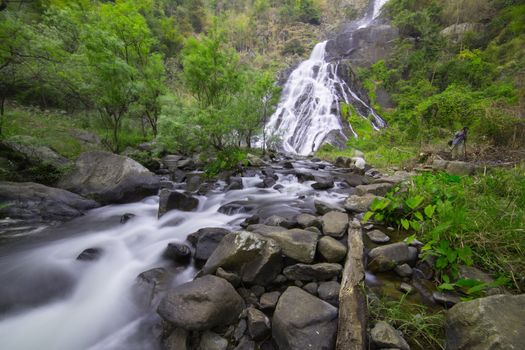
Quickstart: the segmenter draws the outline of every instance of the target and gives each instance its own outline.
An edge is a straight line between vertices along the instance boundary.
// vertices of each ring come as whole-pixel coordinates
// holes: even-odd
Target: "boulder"
[[[347,247],[343,244],[335,239],[329,236],[324,236],[319,239],[318,245],[318,250],[321,256],[328,262],[339,262],[345,258],[347,251]]]
[[[298,229],[266,231],[266,227],[264,230],[258,230],[257,232],[264,236],[275,240],[282,249],[282,253],[286,256],[301,262],[308,263],[312,262],[314,259],[318,238],[318,234],[310,231]]]
[[[334,187],[334,183],[333,178],[323,178],[319,177],[315,179],[317,180],[310,186],[316,190],[326,190]]]
[[[164,340],[163,344],[166,350],[189,350],[188,343],[188,332],[181,328],[176,328],[169,336],[169,337]]]
[[[287,228],[290,228],[295,224],[283,217],[277,215],[273,215],[264,220],[264,225],[271,226],[279,226]]]
[[[183,157],[184,156],[176,155],[166,155],[162,160],[163,165],[171,171],[174,171],[178,169],[178,163]]]
[[[265,293],[261,295],[259,302],[260,308],[264,310],[273,310],[276,306],[278,301],[281,294],[281,293],[277,291],[272,291],[274,292]]]
[[[257,167],[261,167],[267,164],[260,158],[252,154],[248,153],[247,155],[247,159],[250,166]]]
[[[390,241],[390,237],[381,231],[379,230],[374,230],[366,232],[366,234],[370,240],[374,243],[383,244],[381,243],[386,243]]]
[[[199,345],[198,350],[226,350],[228,346],[228,341],[219,335],[210,331],[206,331],[202,334]]]
[[[88,248],[83,251],[77,256],[76,260],[85,261],[94,261],[100,259],[103,253],[103,249],[99,248]]]
[[[318,294],[318,288],[319,286],[317,282],[310,282],[306,284],[302,287],[302,288],[309,293],[315,296],[319,295]]]
[[[374,327],[371,331],[371,341],[379,348],[394,348],[402,350],[411,350],[408,344],[405,340],[392,326],[387,323],[383,321],[378,321]]]
[[[271,226],[260,224],[252,224],[248,225],[247,230],[253,232],[258,233],[263,235],[270,234],[274,232],[280,232],[287,231],[287,229],[283,227],[277,226]]]
[[[197,260],[206,261],[210,257],[222,240],[230,231],[220,228],[206,228],[198,231],[197,230],[198,238],[195,244],[195,253],[194,258]],[[187,240],[190,240],[189,236]]]
[[[366,194],[362,196],[352,195],[347,198],[344,204],[345,209],[351,212],[360,213],[365,212],[369,210],[372,203],[376,198],[382,198],[371,194]]]
[[[525,307],[525,294],[519,295],[497,295],[476,299],[472,301],[458,303],[447,312],[446,321],[446,348],[450,350],[466,350],[523,349],[524,344],[523,335],[525,331],[525,318],[523,314]]]
[[[273,339],[279,349],[297,350],[312,349],[326,350],[333,349],[335,344],[337,329],[337,320],[338,310],[333,306],[317,298],[297,287],[292,286],[287,288],[279,300],[272,319],[272,333]]]
[[[321,218],[323,232],[325,235],[337,237],[341,237],[347,232],[349,222],[347,214],[336,211],[332,211],[323,215],[322,220]]]
[[[92,200],[86,199],[74,193],[61,189],[54,188],[34,183],[26,183],[0,182],[0,213],[0,217],[9,217],[13,219],[21,219],[30,221],[51,220],[66,220],[83,215],[84,211],[98,207],[98,203]]]
[[[169,272],[164,268],[154,268],[143,272],[138,275],[136,281],[136,286],[138,289],[139,294],[140,292],[141,301],[144,300],[144,305],[153,305],[158,304],[160,298],[167,290],[171,281]]]
[[[238,274],[224,270],[223,268],[219,267],[216,271],[215,273],[217,276],[222,278],[226,280],[231,283],[234,287],[238,287],[240,284],[241,280]]]
[[[433,292],[432,295],[433,300],[438,304],[445,306],[446,308],[450,308],[457,304],[461,301],[460,297],[456,294],[445,292]]]
[[[59,181],[58,187],[62,188],[96,200],[102,203],[125,203],[140,200],[147,196],[154,195],[158,192],[160,180],[159,178],[137,162],[129,158],[106,152],[97,151],[84,153],[76,160],[74,170]]]
[[[186,180],[187,188],[186,186],[187,191],[192,192],[194,192],[198,190],[203,183],[204,182],[204,178],[203,173],[200,173],[196,172],[194,173],[187,173],[186,176]]]
[[[449,26],[440,31],[441,35],[452,41],[458,41],[462,39],[467,33],[477,33],[481,32],[485,29],[485,25],[481,23],[472,23],[466,22],[464,23],[457,23]]]
[[[199,201],[198,199],[188,194],[176,191],[166,189],[160,191],[158,215],[160,217],[170,210],[192,211],[198,207]]]
[[[191,250],[187,245],[175,242],[171,242],[173,243],[168,243],[167,247],[163,254],[164,257],[173,261],[179,263],[185,264],[189,262],[191,258]]]
[[[200,238],[200,237],[209,236],[221,236],[221,240],[226,234],[230,233],[230,231],[226,229],[218,227],[209,227],[200,229],[199,230],[188,235],[187,239],[195,248],[197,244]]]
[[[308,227],[315,226],[313,227],[321,228],[322,224],[319,218],[315,216],[310,214],[302,213],[303,214],[299,214],[296,218],[297,224],[298,222],[299,227],[304,229]]]
[[[233,349],[236,350],[256,350],[255,346],[255,342],[249,339],[249,337],[245,336],[240,340],[238,345]]]
[[[339,206],[330,204],[328,203],[317,200],[314,200],[314,204],[316,211],[319,215],[323,215],[331,211],[334,211],[345,212],[345,209]]]
[[[267,337],[270,333],[271,327],[269,318],[262,312],[250,306],[247,311],[247,318],[248,330],[251,338],[257,341],[262,340]]]
[[[219,326],[229,325],[237,322],[239,316],[245,306],[243,300],[230,283],[223,279],[212,275],[208,275],[178,286],[173,289],[162,299],[157,311],[161,317],[178,327],[188,330],[204,330]]]
[[[397,266],[404,263],[408,262],[410,259],[410,255],[407,243],[401,242],[390,244],[374,248],[368,253],[369,257],[368,268],[373,272],[377,272],[388,271],[393,269]]]
[[[205,274],[212,274],[220,267],[227,270],[235,272],[239,274],[243,282],[255,284],[266,284],[273,280],[281,270],[282,266],[282,256],[281,249],[274,240],[252,232],[244,231],[227,234],[209,258],[201,271]]]
[[[357,195],[362,196],[367,195],[365,194],[370,194],[378,196],[385,196],[388,192],[394,186],[392,185],[394,184],[385,182],[386,183],[377,183],[366,185],[361,185],[356,187],[357,193]]]
[[[339,305],[339,294],[341,286],[338,282],[334,281],[329,281],[327,282],[322,282],[320,283],[317,291],[319,298],[335,306]]]
[[[299,264],[292,265],[287,267],[283,270],[283,274],[290,280],[308,281],[317,281],[328,280],[337,277],[341,274],[342,268],[341,264],[331,263],[320,263],[311,265],[299,263]]]
[[[447,166],[446,170],[448,174],[461,176],[468,175],[472,175],[474,174],[476,169],[475,167],[476,166],[471,163],[460,161],[450,161]]]
[[[413,271],[409,264],[404,263],[406,264],[399,265],[395,267],[394,271],[401,277],[410,277],[413,273]]]

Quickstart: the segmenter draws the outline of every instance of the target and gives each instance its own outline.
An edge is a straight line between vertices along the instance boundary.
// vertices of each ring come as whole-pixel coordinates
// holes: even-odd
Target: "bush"
[[[246,152],[240,149],[236,148],[230,148],[224,150],[217,153],[216,159],[209,163],[205,168],[205,175],[208,177],[213,177],[217,176],[221,172],[227,170],[231,170],[236,169],[242,166],[247,164],[247,156]]]

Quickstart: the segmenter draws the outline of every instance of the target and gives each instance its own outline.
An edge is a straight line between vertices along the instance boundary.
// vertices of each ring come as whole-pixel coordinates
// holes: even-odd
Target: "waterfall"
[[[345,126],[340,117],[340,103],[345,103],[354,105],[363,118],[373,117],[372,125],[376,129],[386,126],[385,122],[370,106],[365,103],[337,73],[339,62],[328,62],[325,57],[326,41],[315,46],[309,59],[301,63],[291,74],[284,87],[281,99],[276,110],[265,127],[267,135],[279,138],[281,147],[284,151],[303,155],[307,155],[318,149],[330,133],[336,133],[346,140]],[[382,7],[388,0],[373,0],[373,6],[366,16],[357,22],[359,28],[368,27],[379,14]],[[357,137],[350,124],[349,132]]]

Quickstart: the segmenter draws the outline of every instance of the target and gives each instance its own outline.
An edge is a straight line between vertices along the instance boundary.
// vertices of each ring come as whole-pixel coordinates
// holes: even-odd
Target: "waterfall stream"
[[[334,132],[344,139],[348,136],[340,116],[340,102],[354,105],[357,111],[366,111],[366,113],[359,112],[364,119],[371,115],[373,119],[372,125],[376,129],[386,126],[384,120],[364,101],[357,94],[338,74],[338,62],[327,62],[326,57],[326,41],[316,45],[313,50],[309,59],[303,62],[293,71],[285,84],[279,105],[266,126],[267,135],[279,139],[283,151],[301,155],[307,155],[317,150],[326,139],[327,135]],[[356,22],[356,28],[364,28],[370,26],[379,15],[382,7],[388,0],[374,0],[373,5],[366,15]],[[358,137],[351,125],[348,125],[350,133]]]

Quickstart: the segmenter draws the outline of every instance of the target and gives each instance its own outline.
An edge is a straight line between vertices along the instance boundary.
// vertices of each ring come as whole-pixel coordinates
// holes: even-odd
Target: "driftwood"
[[[366,332],[367,310],[366,301],[364,293],[364,280],[365,276],[363,256],[364,252],[361,225],[355,218],[348,231],[348,252],[343,273],[339,298],[339,315],[338,332],[336,346],[336,350],[364,350],[366,342]]]

